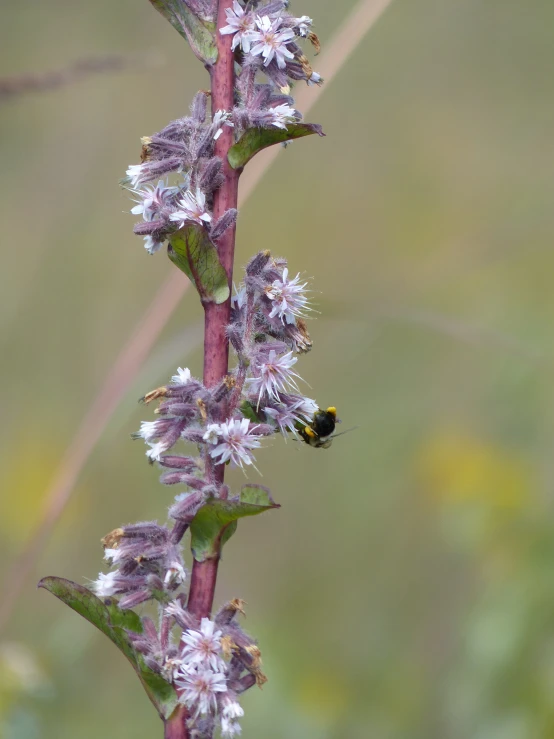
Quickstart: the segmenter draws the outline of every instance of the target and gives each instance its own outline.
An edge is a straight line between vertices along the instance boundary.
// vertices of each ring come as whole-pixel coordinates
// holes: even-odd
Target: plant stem
[[[229,345],[226,334],[226,328],[230,319],[230,298],[224,303],[218,305],[212,302],[205,304],[204,367],[204,384],[208,387],[215,385],[227,374],[228,366]],[[212,113],[218,110],[231,111],[234,105],[234,88],[235,84],[234,55],[231,46],[232,39],[230,35],[222,35],[217,32],[218,58],[211,73]],[[219,557],[201,562],[194,560],[188,602],[188,611],[199,618],[210,616],[214,595]],[[221,134],[215,143],[215,155],[222,159],[225,182],[215,193],[213,214],[214,222],[229,209],[237,207],[239,172],[231,168],[227,159],[228,150],[233,143],[233,130],[225,125]],[[226,231],[217,244],[220,260],[226,271],[230,288],[232,287],[232,278],[236,230],[234,226]],[[226,9],[232,8],[232,0],[220,0],[216,28],[226,25]],[[224,465],[218,465],[214,471],[215,482],[221,484],[224,476]]]
[[[188,712],[185,706],[180,705],[174,712],[169,719],[166,720],[164,724],[164,739],[189,739],[189,734],[187,726]]]
[[[218,305],[212,302],[205,303],[204,368],[204,383],[208,388],[218,383],[228,373],[229,344],[225,330],[230,321],[230,298],[224,303]],[[232,36],[222,35],[216,30],[218,52],[218,58],[211,71],[212,114],[219,110],[230,111],[234,105],[234,88],[235,84],[234,55],[231,49]],[[199,619],[210,616],[214,597],[219,560],[219,556],[201,562],[193,561],[187,609]],[[225,125],[221,134],[215,143],[214,154],[222,159],[225,182],[215,193],[213,212],[214,222],[230,208],[236,208],[238,201],[238,183],[240,172],[231,168],[227,159],[228,150],[233,144],[233,130]],[[227,274],[229,287],[232,288],[232,279],[236,230],[234,225],[226,231],[217,244],[219,258]],[[165,739],[188,739],[189,735],[186,724],[187,714],[185,707],[181,705],[165,723]],[[232,8],[232,0],[219,0],[216,29],[226,26],[226,9]],[[215,484],[222,484],[224,477],[224,465],[217,465],[212,470]],[[205,464],[213,464],[208,456]]]

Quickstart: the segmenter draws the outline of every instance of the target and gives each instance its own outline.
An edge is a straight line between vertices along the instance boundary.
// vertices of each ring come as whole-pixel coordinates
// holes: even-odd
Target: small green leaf
[[[241,404],[239,409],[244,417],[248,419],[254,423],[260,423],[260,419],[257,414],[254,405],[246,399]]]
[[[191,549],[196,560],[200,562],[219,555],[223,546],[236,530],[238,519],[259,514],[265,511],[281,507],[272,500],[268,489],[262,486],[252,485],[244,485],[238,499],[230,500],[212,499],[199,509],[191,524]]]
[[[171,261],[188,276],[195,285],[200,295],[202,302],[214,302],[218,304],[225,302],[228,298],[230,293],[226,272],[219,260],[217,250],[210,240],[204,228],[195,224],[190,224],[176,232],[169,237],[168,255]]]
[[[107,598],[103,601],[86,588],[63,578],[53,577],[45,577],[39,582],[38,587],[46,589],[95,626],[114,643],[130,662],[138,676],[148,696],[162,718],[168,718],[177,704],[177,698],[174,688],[159,675],[146,666],[142,656],[135,651],[130,642],[125,630],[142,633],[142,623],[140,617],[132,611],[122,611],[114,598]]]
[[[255,128],[248,129],[241,137],[238,142],[229,149],[228,160],[233,169],[241,169],[260,151],[272,145],[314,134],[324,136],[321,126],[314,124],[297,123],[288,125],[286,130],[274,128],[269,129]]]
[[[213,65],[219,56],[215,39],[215,24],[209,21],[200,19],[188,8],[183,0],[150,0],[151,3],[189,43],[196,56],[206,64]]]

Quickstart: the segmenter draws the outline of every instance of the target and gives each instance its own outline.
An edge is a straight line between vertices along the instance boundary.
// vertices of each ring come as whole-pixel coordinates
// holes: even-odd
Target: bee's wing
[[[359,428],[359,426],[355,426],[341,432],[337,434],[332,434],[330,438],[334,439],[338,437],[348,433]]]

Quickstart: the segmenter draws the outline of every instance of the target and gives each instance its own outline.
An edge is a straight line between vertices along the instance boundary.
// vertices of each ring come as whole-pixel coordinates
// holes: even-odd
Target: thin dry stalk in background
[[[99,74],[110,74],[128,71],[142,71],[146,68],[159,65],[161,60],[158,55],[148,54],[129,56],[114,54],[110,55],[86,58],[78,60],[64,68],[45,72],[34,72],[4,77],[0,77],[0,102],[12,100],[26,94],[49,91],[79,82],[87,77]]]

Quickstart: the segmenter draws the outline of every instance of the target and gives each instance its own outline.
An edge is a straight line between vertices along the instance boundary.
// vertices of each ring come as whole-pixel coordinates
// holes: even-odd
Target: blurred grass
[[[320,315],[310,328],[316,345],[299,367],[321,404],[336,404],[345,427],[360,426],[322,453],[277,441],[258,457],[264,480],[284,507],[273,515],[241,523],[239,533],[226,548],[217,600],[239,595],[248,601],[247,628],[259,637],[270,682],[263,691],[245,696],[244,737],[323,739],[525,739],[554,735],[552,453],[554,398],[551,381],[553,293],[551,289],[554,173],[552,79],[554,6],[549,1],[396,0],[309,117],[324,124],[326,139],[299,141],[288,149],[239,215],[239,266],[259,247],[288,256],[292,268],[313,276]],[[128,164],[138,158],[139,138],[184,112],[193,93],[207,82],[200,65],[146,1],[93,4],[24,0],[1,9],[0,62],[3,74],[56,68],[89,54],[159,51],[168,61],[163,68],[90,79],[77,86],[9,102],[1,107],[4,267],[0,274],[3,402],[0,549],[4,571],[36,518],[49,476],[120,347],[171,266],[162,254],[150,260],[132,233],[127,201],[116,184]],[[159,735],[161,727],[124,660],[82,621],[30,587],[0,647],[3,734],[9,739]],[[80,478],[77,492],[36,571],[35,579],[54,572],[80,581],[95,577],[101,566],[100,537],[119,523],[163,516],[169,498],[129,435],[145,412],[133,403],[144,388],[133,388]],[[199,373],[201,352],[180,358],[172,347],[200,319],[200,308],[190,293],[166,330],[143,378],[148,387],[162,381],[183,361]],[[351,3],[308,0],[292,9],[313,16],[324,44]],[[20,672],[28,657],[36,672]]]

